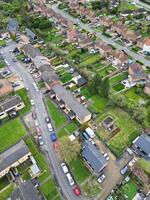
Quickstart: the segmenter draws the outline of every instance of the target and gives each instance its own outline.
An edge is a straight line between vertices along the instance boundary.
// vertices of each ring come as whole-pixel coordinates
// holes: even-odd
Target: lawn
[[[7,187],[7,189],[0,193],[0,200],[5,200],[9,197],[10,197],[11,194],[14,190],[13,185],[11,185]]]
[[[58,132],[58,137],[60,138],[67,135],[71,135],[72,133],[78,129],[78,127],[77,123],[73,122],[72,122],[67,125],[62,129]]]
[[[72,79],[72,75],[70,73],[66,72],[60,75],[60,79],[63,83],[67,83],[68,82]]]
[[[124,12],[122,11],[128,10],[132,10],[130,11],[134,10],[137,10],[138,8],[138,7],[132,4],[130,3],[132,2],[129,2],[126,0],[122,1],[121,1],[119,8],[119,11]]]
[[[124,197],[125,199],[132,200],[137,193],[138,188],[137,187],[131,180],[130,181],[126,183],[122,186],[121,187],[119,190]]]
[[[39,189],[46,198],[47,200],[51,200],[52,199],[57,195],[57,191],[54,183],[52,179],[49,179],[39,187]]]
[[[86,167],[82,159],[79,157],[78,159],[74,160],[72,160],[69,164],[71,170],[75,178],[75,179],[78,183],[82,183],[83,182],[89,177],[90,173],[88,169]]]
[[[115,69],[114,67],[110,65],[111,66],[108,66],[104,68],[99,71],[98,70],[98,74],[102,77],[104,77],[115,71],[116,71],[116,67]]]
[[[111,78],[110,81],[109,81],[111,86],[112,86],[117,83],[120,82],[128,77],[128,73],[126,72],[119,74]]]
[[[85,95],[86,100],[87,99],[91,98],[91,94],[87,87],[82,87],[80,90],[81,93],[84,97]]]
[[[6,66],[6,65],[3,59],[0,59],[0,68],[2,68]]]
[[[1,178],[0,181],[0,190],[1,190],[6,187],[9,183],[9,182],[6,176],[5,176]]]
[[[116,84],[115,87],[114,85],[112,89],[117,92],[118,92],[124,89],[126,87],[121,83]]]
[[[21,89],[17,91],[16,90],[16,94],[18,94],[21,98],[25,105],[25,107],[21,110],[19,112],[21,115],[26,113],[30,111],[31,107],[31,105],[29,97],[26,89],[24,88]]]
[[[81,68],[83,66],[91,65],[100,61],[101,60],[101,56],[98,54],[91,54],[93,55],[89,55],[88,58],[87,58],[82,62],[79,64]]]
[[[89,108],[93,110],[95,112],[103,112],[105,109],[107,105],[108,101],[106,98],[98,96],[99,95],[95,95],[93,96],[89,99],[93,102],[92,103]]]
[[[139,125],[133,120],[131,118],[129,115],[129,114],[118,108],[112,108],[107,112],[102,115],[97,119],[97,123],[100,124],[106,117],[110,116],[114,119],[115,123],[115,124],[120,130],[114,137],[109,140],[107,144],[109,145],[109,147],[116,156],[120,156],[120,155],[128,145],[130,145],[135,138],[139,135]],[[99,136],[103,139],[105,140],[109,135],[109,133],[103,128],[101,128],[98,132]]]
[[[137,164],[139,167],[143,169],[146,173],[150,175],[150,162],[145,160],[146,159],[141,158],[139,160],[138,158]]]
[[[67,122],[67,119],[66,118],[61,111],[59,111],[57,107],[49,100],[51,99],[47,99],[46,104],[47,102],[47,107],[50,114],[54,123],[55,127],[58,128]]]
[[[0,46],[5,46],[6,45],[6,41],[4,40],[0,40]]]
[[[0,126],[0,152],[5,150],[5,149],[18,142],[22,137],[26,135],[26,131],[25,128],[19,118],[14,118],[16,119],[13,119],[6,123]]]

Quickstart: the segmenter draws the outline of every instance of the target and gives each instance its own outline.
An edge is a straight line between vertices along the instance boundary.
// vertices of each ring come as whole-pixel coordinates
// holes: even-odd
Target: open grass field
[[[43,193],[47,200],[48,200],[55,199],[53,198],[57,195],[57,191],[54,183],[52,179],[51,178],[49,179],[39,187],[39,190]]]
[[[22,137],[26,135],[26,131],[25,128],[19,118],[14,118],[16,119],[13,119],[3,125],[0,126],[0,152],[5,150],[5,149],[10,147],[12,145],[18,142]]]
[[[54,123],[55,127],[58,128],[67,122],[67,119],[66,118],[61,111],[59,111],[57,107],[49,100],[51,99],[46,99],[47,107],[50,114]]]
[[[11,194],[14,190],[13,185],[9,185],[4,191],[0,193],[0,200],[6,200]]]
[[[130,181],[125,184],[126,185],[121,186],[121,188],[119,190],[124,197],[125,199],[132,200],[137,193],[138,188],[137,187],[131,180]]]
[[[99,95],[95,95],[93,96],[89,99],[93,102],[92,103],[89,108],[95,112],[103,112],[106,108],[108,101],[106,98],[98,96]]]
[[[86,167],[82,159],[79,157],[78,159],[74,160],[72,160],[69,164],[71,170],[75,178],[75,179],[78,183],[82,183],[83,182],[89,177],[90,173],[88,169]]]
[[[100,124],[106,117],[111,116],[113,119],[115,123],[115,124],[120,130],[114,137],[109,140],[107,144],[109,145],[109,147],[116,156],[119,156],[124,150],[127,146],[131,144],[134,139],[139,135],[139,125],[134,121],[131,119],[132,118],[128,115],[129,114],[118,108],[115,108],[111,109],[102,115],[97,119],[97,123]],[[103,139],[106,139],[109,135],[109,133],[103,128],[101,128],[98,132],[99,136]]]
[[[79,128],[78,127],[77,123],[73,122],[70,123],[63,128],[58,132],[57,136],[60,138],[67,135],[69,136],[70,135],[75,131]]]

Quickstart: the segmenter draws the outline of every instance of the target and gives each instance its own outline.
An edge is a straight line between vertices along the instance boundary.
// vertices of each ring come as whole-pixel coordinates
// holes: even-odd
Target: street
[[[144,57],[145,56],[141,54],[137,54],[130,50],[128,47],[122,46],[114,41],[114,40],[105,36],[101,33],[94,29],[89,25],[82,23],[79,19],[78,21],[78,26],[92,34],[94,33],[97,37],[101,39],[108,44],[112,45],[119,50],[123,50],[130,56],[134,59],[141,62],[146,66],[150,66],[150,61],[145,59]],[[75,23],[77,22],[77,19],[73,17],[64,11],[59,9],[57,4],[53,5],[47,4],[46,6],[52,9],[57,13],[59,14],[66,19],[67,19],[72,22]]]
[[[12,60],[15,56],[13,53],[9,52],[9,49],[14,49],[16,45],[14,42],[10,42],[4,49],[3,47],[3,55],[7,60],[10,64],[10,68],[12,72],[17,73],[20,75],[23,80],[24,84],[29,90],[30,98],[34,99],[35,106],[35,110],[37,114],[38,121],[40,125],[39,125],[42,131],[43,138],[45,142],[44,149],[47,153],[50,160],[50,166],[53,171],[51,172],[53,172],[64,195],[65,199],[72,200],[76,200],[77,198],[74,194],[72,190],[72,189],[68,183],[66,178],[64,175],[60,166],[60,162],[53,148],[52,143],[50,139],[50,135],[47,129],[47,126],[45,122],[45,117],[47,117],[47,112],[43,101],[43,97],[41,92],[36,92],[34,87],[33,84],[35,82],[31,75],[27,72],[21,63],[17,62],[14,63]],[[78,197],[78,199],[85,199],[82,197]]]

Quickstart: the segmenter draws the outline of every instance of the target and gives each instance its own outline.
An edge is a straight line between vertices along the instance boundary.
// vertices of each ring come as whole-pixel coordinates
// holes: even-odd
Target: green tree
[[[110,88],[109,80],[110,79],[106,78],[102,80],[98,86],[98,91],[99,95],[106,97],[108,97]]]

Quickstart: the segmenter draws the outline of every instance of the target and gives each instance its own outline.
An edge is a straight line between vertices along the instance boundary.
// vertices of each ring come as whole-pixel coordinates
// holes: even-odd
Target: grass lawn
[[[0,68],[2,68],[6,66],[5,61],[2,59],[0,59]]]
[[[72,75],[70,73],[67,72],[63,73],[61,76],[60,74],[60,79],[63,83],[67,83],[68,82],[72,79]]]
[[[43,193],[47,200],[51,200],[53,198],[57,195],[57,191],[53,181],[52,179],[48,179],[46,182],[39,187],[39,190]]]
[[[124,89],[126,87],[121,83],[116,84],[118,85],[113,86],[113,88],[112,89],[116,91],[117,92],[118,92]]]
[[[88,169],[86,167],[82,159],[79,157],[78,159],[74,160],[72,160],[69,164],[71,170],[75,178],[75,179],[78,183],[82,183],[84,181],[89,177],[90,173]]]
[[[39,80],[37,84],[40,89],[45,87],[44,81],[40,80]]]
[[[25,107],[21,110],[19,112],[21,115],[27,113],[25,112],[29,112],[31,108],[31,104],[30,101],[26,88],[23,88],[21,89],[17,91],[16,90],[16,94],[18,94],[21,98],[25,105]]]
[[[111,66],[108,66],[100,70],[98,73],[101,77],[104,77],[115,71],[116,71],[116,67],[115,69],[114,67],[110,65]]]
[[[0,126],[0,152],[5,150],[5,149],[18,142],[22,137],[26,135],[26,131],[25,128],[19,118],[14,118],[16,119],[13,119],[6,123]]]
[[[25,59],[26,58],[24,54],[20,54],[15,57],[19,60]]]
[[[11,194],[14,190],[13,185],[11,185],[7,187],[7,189],[0,193],[0,200],[6,200]]]
[[[59,139],[60,138],[67,135],[71,135],[74,131],[78,129],[78,127],[77,123],[73,122],[70,123],[64,127],[64,128],[59,131],[57,135],[58,135]]]
[[[137,164],[139,167],[143,169],[146,173],[150,175],[150,162],[145,160],[146,159],[140,158],[142,159],[138,159]]]
[[[84,97],[85,95],[86,100],[87,99],[91,98],[91,94],[88,89],[87,87],[82,87],[80,90],[81,93]]]
[[[129,2],[126,0],[122,1],[121,1],[119,8],[119,11],[132,10],[130,11],[135,10],[139,9],[138,8],[138,7],[132,4],[130,3],[132,2]]]
[[[121,188],[119,190],[121,193],[125,198],[125,199],[132,200],[137,193],[138,188],[137,187],[131,180],[130,181],[125,184],[126,185],[121,186]]]
[[[90,100],[92,100],[93,103],[91,104],[89,108],[96,112],[103,112],[105,109],[107,105],[108,100],[106,98],[98,96],[99,95],[95,95],[91,97]]]
[[[9,183],[9,182],[6,176],[5,176],[1,178],[0,181],[0,190],[1,190],[6,187]]]
[[[126,72],[119,74],[111,78],[110,81],[109,81],[111,86],[112,86],[117,83],[120,82],[128,77],[128,73]]]
[[[66,118],[61,111],[59,111],[57,107],[49,100],[51,99],[47,99],[46,103],[47,103],[48,110],[51,116],[53,121],[56,128],[58,128],[67,122],[67,119]]]
[[[6,45],[6,41],[4,40],[0,40],[0,46],[5,46]]]
[[[91,54],[93,55],[89,55],[88,58],[87,58],[82,62],[79,64],[81,68],[83,66],[91,65],[100,61],[101,60],[101,56],[98,54]]]
[[[117,156],[119,156],[127,146],[131,144],[134,139],[139,135],[139,126],[134,120],[130,119],[132,118],[128,115],[129,114],[118,108],[112,108],[107,112],[102,115],[97,119],[97,123],[100,124],[106,117],[110,116],[114,119],[115,123],[115,124],[120,130],[114,137],[110,139],[108,143],[109,147],[113,152]],[[101,128],[98,133],[102,139],[108,138],[109,134],[104,128]]]

